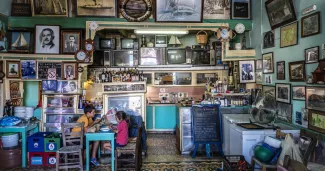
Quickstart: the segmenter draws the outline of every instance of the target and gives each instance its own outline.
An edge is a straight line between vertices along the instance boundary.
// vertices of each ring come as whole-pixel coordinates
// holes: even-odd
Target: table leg
[[[26,143],[27,145],[26,140],[26,131],[23,131],[21,132],[22,136],[22,167],[25,168],[26,166],[26,158],[27,160],[26,153],[27,153],[26,150]]]
[[[115,139],[111,140],[111,147],[112,145],[111,154],[111,170],[114,171],[115,167],[114,168],[115,160],[114,162],[115,158],[114,157],[115,153],[114,155],[115,149],[115,145],[114,140]]]
[[[89,162],[90,164],[89,157],[89,141],[86,136],[86,171],[89,171]]]

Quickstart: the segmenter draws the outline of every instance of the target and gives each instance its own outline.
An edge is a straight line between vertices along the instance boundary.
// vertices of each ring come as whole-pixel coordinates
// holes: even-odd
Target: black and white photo
[[[203,19],[230,19],[230,12],[231,4],[231,0],[204,0]]]
[[[77,93],[77,81],[73,80],[69,80],[71,81],[58,81],[57,86],[57,91],[63,93]]]
[[[263,33],[263,49],[265,49],[275,47],[275,31],[273,30],[271,31],[270,31]]]
[[[305,90],[305,86],[292,86],[292,99],[295,100],[305,100],[305,95],[306,97]]]
[[[265,3],[265,7],[269,20],[270,25],[272,29],[273,30],[277,28],[292,22],[296,20],[296,16],[294,7],[293,2],[292,0],[267,0]]]
[[[296,117],[295,124],[301,126],[305,128],[308,128],[308,109],[302,108],[301,107],[301,111],[296,111]]]
[[[49,92],[49,91],[52,92],[56,92],[57,90],[57,80],[42,80],[42,91]]]
[[[292,123],[292,104],[283,103],[279,102],[277,102],[277,111],[278,109],[277,115],[277,119],[290,123]]]
[[[256,82],[255,71],[255,61],[251,60],[253,61],[239,61],[240,77],[240,83],[254,83]]]
[[[305,61],[297,61],[295,62],[289,62],[289,75],[290,81],[304,82],[305,80],[306,75],[305,70]]]
[[[21,60],[21,67],[22,79],[36,79],[37,77],[36,60]]]
[[[317,12],[312,14],[301,18],[301,36],[302,38],[318,34],[320,33],[320,27],[321,23],[320,16],[320,12]]]
[[[323,87],[308,87],[307,85],[306,90],[306,107],[307,109],[311,109],[321,111],[325,111],[325,88]]]
[[[81,31],[70,31],[62,30],[61,33],[61,52],[64,54],[74,54],[79,50],[81,49]]]
[[[265,84],[272,84],[272,75],[265,75],[264,80]]]
[[[256,59],[256,70],[262,70],[263,68],[263,60],[262,59],[258,59],[257,61]]]
[[[284,84],[276,83],[276,101],[286,103],[291,103],[291,84]]]
[[[270,73],[274,73],[273,55],[273,52],[269,52],[271,53],[266,53],[262,55],[263,63],[263,73],[266,74]]]
[[[311,63],[317,63],[319,59],[319,46],[314,46],[316,47],[310,47],[312,48],[305,49],[305,62],[306,64]]]
[[[68,0],[33,0],[33,15],[36,16],[68,16]]]
[[[262,84],[263,82],[263,75],[262,71],[257,71],[255,72],[256,74],[256,84]]]
[[[35,28],[35,53],[38,54],[59,54],[60,50],[60,26],[42,25],[36,25]]]
[[[277,63],[277,80],[285,80],[285,61],[280,61],[278,62]]]
[[[116,17],[117,15],[117,10],[118,12],[117,5],[118,1],[114,0],[101,0],[103,1],[97,0],[76,0],[76,10],[77,16],[87,16],[106,17]]]
[[[265,96],[269,96],[274,98],[275,100],[275,86],[267,86],[263,85],[262,91],[264,95]]]
[[[72,63],[66,62],[68,63],[63,63],[63,72],[64,76],[63,78],[68,80],[72,80],[77,79],[78,75],[77,67],[77,63]]]
[[[6,74],[5,74],[7,78],[20,78],[21,74],[20,63],[20,61],[6,61]]]

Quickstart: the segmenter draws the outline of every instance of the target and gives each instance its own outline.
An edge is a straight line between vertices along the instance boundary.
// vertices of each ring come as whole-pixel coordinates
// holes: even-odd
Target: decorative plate
[[[143,21],[149,18],[152,12],[153,8],[150,0],[136,0],[138,1],[130,0],[123,0],[121,3],[120,7],[121,15],[127,20],[131,22],[138,22]]]

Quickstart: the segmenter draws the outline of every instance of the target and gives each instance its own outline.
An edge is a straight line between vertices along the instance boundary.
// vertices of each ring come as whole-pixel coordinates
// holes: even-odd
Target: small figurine
[[[313,84],[313,76],[309,75],[307,81],[307,83],[311,84],[312,82]]]

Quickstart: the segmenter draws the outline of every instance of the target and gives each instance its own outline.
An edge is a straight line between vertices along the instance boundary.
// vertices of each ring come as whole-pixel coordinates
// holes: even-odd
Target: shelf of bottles
[[[122,82],[104,83],[102,85],[102,92],[106,94],[127,93],[145,93],[146,91],[146,82],[142,81],[138,82]]]
[[[119,70],[115,70],[111,68],[106,67],[106,69],[101,69],[103,70],[98,72],[98,70],[96,69],[90,69],[89,77],[92,81],[96,83],[100,83],[125,82],[134,82],[145,81],[147,80],[144,73],[135,68],[124,68],[122,71],[122,68],[119,68]]]

